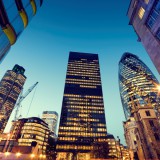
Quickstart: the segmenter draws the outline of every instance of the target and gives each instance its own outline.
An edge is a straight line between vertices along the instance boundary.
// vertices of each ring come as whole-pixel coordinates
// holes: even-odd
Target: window
[[[159,141],[160,139],[159,135],[156,133],[154,135],[156,140]]]
[[[145,11],[143,7],[142,6],[139,10],[138,15],[140,19],[142,19],[144,15]]]
[[[151,116],[150,113],[150,111],[145,111],[146,115],[147,116]]]
[[[149,0],[144,0],[144,1],[147,5],[149,2]]]
[[[154,122],[151,120],[149,120],[149,123],[151,127],[154,127]]]
[[[156,21],[160,13],[160,0],[157,0],[153,6],[153,7],[147,20],[146,23],[149,28],[152,28]]]
[[[159,28],[156,34],[156,36],[160,41],[160,28]]]

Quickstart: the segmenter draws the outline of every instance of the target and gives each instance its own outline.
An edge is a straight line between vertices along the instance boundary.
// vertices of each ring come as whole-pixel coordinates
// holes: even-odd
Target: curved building
[[[119,82],[120,94],[126,120],[130,116],[134,108],[131,106],[135,106],[137,105],[132,105],[133,103],[135,104],[139,103],[142,107],[146,104],[150,103],[153,107],[157,108],[156,102],[160,102],[159,101],[157,94],[156,85],[160,83],[158,81],[151,71],[136,55],[129,53],[124,53],[119,63]]]
[[[46,154],[46,148],[48,143],[48,139],[49,131],[48,124],[46,123],[41,119],[37,117],[31,117],[29,118],[23,118],[13,122],[11,130],[11,139],[15,139],[18,143],[18,146],[32,146],[35,142],[37,146],[38,145],[39,154]]]
[[[0,63],[6,55],[11,45],[13,45],[26,26],[27,26],[31,19],[36,13],[38,9],[42,4],[43,0],[1,0],[0,3],[0,44]]]

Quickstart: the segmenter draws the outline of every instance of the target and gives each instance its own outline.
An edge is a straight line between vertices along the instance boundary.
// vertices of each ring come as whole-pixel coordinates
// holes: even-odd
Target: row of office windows
[[[60,138],[62,134],[63,137],[64,135],[67,136],[73,136],[80,137],[78,136],[92,137],[106,137],[106,133],[93,133],[79,132],[69,132],[65,131],[63,132],[59,132],[58,135]]]
[[[57,145],[56,148],[59,149],[76,149],[87,150],[91,150],[91,146],[82,146],[68,145]]]

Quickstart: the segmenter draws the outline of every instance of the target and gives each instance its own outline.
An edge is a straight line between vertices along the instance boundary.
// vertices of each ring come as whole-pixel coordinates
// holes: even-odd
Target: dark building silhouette
[[[1,0],[0,3],[0,64],[8,52],[12,44],[13,45],[14,44],[19,36],[27,26],[30,21],[37,11],[42,4],[43,0]]]
[[[89,156],[88,154],[83,154],[92,151],[92,142],[103,142],[106,138],[107,134],[106,127],[105,115],[103,99],[102,88],[100,73],[98,54],[90,54],[86,53],[70,52],[69,58],[66,78],[64,92],[60,121],[57,144],[56,149],[58,153],[58,159],[72,159],[77,157],[82,157],[87,160]]]
[[[3,133],[4,130],[12,112],[12,110],[13,110],[19,95],[22,89],[26,79],[26,76],[24,75],[25,69],[22,67],[18,65],[15,65],[13,69],[6,72],[4,76],[0,82],[0,133]]]

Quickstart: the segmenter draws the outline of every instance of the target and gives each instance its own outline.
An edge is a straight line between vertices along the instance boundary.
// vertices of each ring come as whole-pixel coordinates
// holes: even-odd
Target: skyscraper
[[[119,63],[119,80],[120,94],[122,102],[123,108],[125,115],[125,116],[127,120],[129,116],[130,117],[133,107],[132,109],[132,103],[135,102],[139,101],[140,105],[143,106],[147,104],[149,100],[151,103],[153,108],[156,108],[158,111],[158,105],[159,99],[156,87],[159,83],[158,81],[151,71],[137,56],[130,53],[124,53]]]
[[[42,115],[42,119],[47,123],[50,130],[55,134],[56,134],[57,125],[58,117],[58,113],[54,111],[44,111]]]
[[[37,144],[37,151],[39,155],[41,154],[46,155],[46,148],[48,144],[48,139],[49,131],[48,124],[46,123],[41,119],[37,117],[28,117],[30,118],[25,118],[19,119],[13,122],[10,135],[11,135],[11,139],[15,140],[17,143],[17,147],[23,147],[28,146],[28,147],[33,145],[34,142],[36,146]],[[22,149],[23,151],[23,148]]]
[[[58,153],[58,159],[66,157],[69,159],[75,157],[79,156],[83,157],[87,160],[87,154],[82,154],[91,151],[91,144],[96,141],[99,142],[104,141],[107,135],[104,106],[101,81],[99,64],[98,55],[96,54],[81,53],[75,52],[70,52],[69,58],[66,78],[64,92],[60,121],[57,144],[56,149]]]
[[[14,109],[15,104],[21,91],[26,79],[26,76],[24,75],[25,69],[22,67],[18,65],[15,65],[12,70],[8,70],[5,74],[0,83],[0,133],[3,133],[4,130],[11,114],[13,109]]]
[[[26,26],[27,26],[31,19],[36,13],[38,9],[42,4],[43,0],[11,0],[5,1],[7,0],[1,0],[0,3],[0,44],[0,64],[6,55],[11,45],[13,45]]]
[[[159,147],[160,143],[160,123],[158,122],[159,110],[159,104],[158,89],[156,88],[159,84],[156,78],[150,70],[137,56],[130,53],[124,53],[119,63],[119,80],[120,94],[125,115],[126,119],[126,122],[124,122],[124,128],[126,141],[128,146],[140,160],[149,159],[160,159],[160,151]],[[155,113],[156,110],[157,116]]]
[[[128,14],[129,20],[130,18],[129,24],[132,25],[135,31],[138,36],[138,41],[141,41],[143,45],[148,53],[150,57],[157,69],[160,74],[160,0],[131,0],[130,3],[127,14]]]

